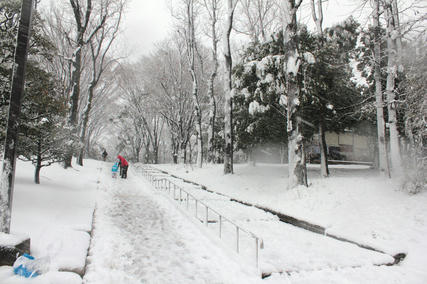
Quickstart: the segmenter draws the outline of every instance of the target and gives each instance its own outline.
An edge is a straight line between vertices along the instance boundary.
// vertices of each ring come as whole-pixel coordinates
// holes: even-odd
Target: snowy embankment
[[[391,255],[399,253],[408,253],[405,259],[400,265],[389,267],[372,267],[352,269],[344,268],[338,272],[355,281],[349,283],[356,283],[360,273],[364,273],[366,282],[385,283],[393,278],[399,283],[425,283],[427,279],[426,267],[427,241],[425,237],[427,233],[427,192],[414,195],[410,195],[400,190],[398,185],[391,180],[378,176],[375,171],[364,166],[331,166],[331,178],[320,179],[318,165],[309,166],[310,188],[301,187],[287,191],[287,167],[282,165],[261,164],[255,167],[244,165],[236,165],[234,175],[222,175],[222,165],[206,166],[202,169],[173,165],[158,165],[157,167],[181,177],[205,185],[209,189],[242,201],[268,208],[325,227],[327,232],[383,251]],[[312,275],[322,278],[318,270],[303,278],[303,273],[298,273],[294,280],[302,277],[303,281],[309,281]]]
[[[87,160],[84,167],[78,166],[65,170],[59,165],[53,165],[47,168],[43,168],[41,172],[41,184],[37,185],[33,182],[34,167],[30,164],[18,160],[17,164],[12,212],[11,230],[12,234],[27,236],[31,238],[31,254],[38,259],[43,259],[48,272],[32,279],[28,279],[14,275],[11,267],[0,267],[0,283],[66,283],[71,284],[83,282],[80,274],[84,273],[87,251],[89,246],[92,215],[96,198],[96,190],[99,186],[100,162]]]

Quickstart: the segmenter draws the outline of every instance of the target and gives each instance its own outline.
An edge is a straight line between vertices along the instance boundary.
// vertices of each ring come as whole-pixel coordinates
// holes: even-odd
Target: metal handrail
[[[179,198],[180,204],[182,201],[182,193],[184,192],[186,195],[186,203],[187,211],[189,208],[189,196],[195,201],[195,206],[196,218],[198,218],[197,214],[198,212],[198,204],[200,204],[206,208],[205,221],[206,226],[208,226],[208,218],[209,210],[218,215],[219,219],[219,238],[222,239],[221,235],[222,233],[222,224],[225,220],[236,227],[236,249],[237,253],[240,253],[239,242],[239,235],[240,231],[247,233],[250,236],[255,239],[256,249],[255,248],[256,266],[258,269],[259,265],[259,249],[263,249],[263,242],[262,238],[258,237],[253,233],[243,228],[234,222],[206,204],[198,199],[193,195],[180,186],[175,183],[164,177],[156,179],[154,175],[150,174],[157,172],[159,170],[148,168],[143,169],[143,174],[150,182],[156,188],[161,189],[166,188],[171,194],[171,185],[173,185],[173,199],[176,200],[176,190],[179,189]],[[165,174],[161,174],[161,176],[165,176]]]

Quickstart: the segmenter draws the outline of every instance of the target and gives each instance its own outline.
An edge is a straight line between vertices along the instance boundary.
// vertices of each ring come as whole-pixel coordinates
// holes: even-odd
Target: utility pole
[[[0,232],[10,233],[10,224],[15,174],[16,158],[16,150],[18,135],[18,128],[21,109],[21,100],[24,88],[25,76],[25,71],[32,18],[33,0],[23,0],[22,5],[15,51],[13,73],[11,88],[9,111],[7,124],[6,137],[4,145],[4,152],[2,172],[0,180]]]

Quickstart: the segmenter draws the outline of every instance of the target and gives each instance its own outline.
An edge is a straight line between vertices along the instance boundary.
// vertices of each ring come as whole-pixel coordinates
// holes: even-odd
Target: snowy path
[[[224,250],[219,247],[205,235],[164,197],[154,194],[147,183],[134,175],[132,170],[128,180],[112,180],[106,174],[105,193],[99,202],[95,219],[95,230],[91,247],[88,269],[84,279],[86,283],[254,283],[260,281],[254,270],[243,271],[232,256],[226,255]]]

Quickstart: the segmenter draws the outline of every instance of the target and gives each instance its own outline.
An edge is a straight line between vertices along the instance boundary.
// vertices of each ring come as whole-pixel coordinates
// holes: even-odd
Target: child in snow
[[[112,170],[112,176],[113,178],[117,178],[118,169],[119,167],[118,162],[117,162],[113,165]]]

